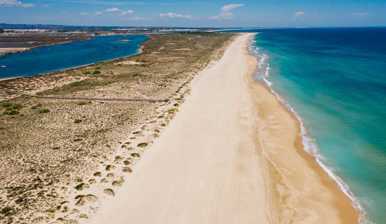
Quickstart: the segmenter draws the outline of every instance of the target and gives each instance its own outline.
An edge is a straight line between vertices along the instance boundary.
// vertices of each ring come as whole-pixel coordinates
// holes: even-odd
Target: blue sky
[[[305,27],[336,26],[386,26],[386,0],[373,0],[369,1],[357,0],[237,0],[233,1],[211,0],[204,1],[172,0],[0,0],[0,23],[31,23],[77,25],[115,25],[140,26],[144,25],[155,26],[210,26],[231,27],[235,26],[252,27]]]

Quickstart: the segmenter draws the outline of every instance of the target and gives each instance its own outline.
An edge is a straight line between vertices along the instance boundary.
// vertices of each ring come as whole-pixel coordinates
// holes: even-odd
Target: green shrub
[[[2,107],[7,108],[11,106],[13,104],[9,102],[3,102],[1,105]]]
[[[2,104],[1,102],[1,106],[6,110],[3,113],[3,115],[16,115],[20,113],[19,111],[23,106],[20,104],[13,103],[9,102],[3,102]]]
[[[2,102],[2,107],[7,109],[8,110],[20,110],[23,106],[20,104],[13,103],[9,102],[4,102],[3,104]]]
[[[8,109],[4,111],[3,114],[6,115],[15,115],[19,114],[19,111],[17,110],[8,110]]]
[[[42,114],[43,113],[48,113],[51,111],[49,109],[45,108],[41,108],[41,110],[40,108],[38,112]]]
[[[149,144],[147,143],[139,143],[137,146],[141,148],[143,148],[147,146]]]
[[[101,74],[101,71],[97,70],[96,69],[93,73],[93,75],[96,75]]]

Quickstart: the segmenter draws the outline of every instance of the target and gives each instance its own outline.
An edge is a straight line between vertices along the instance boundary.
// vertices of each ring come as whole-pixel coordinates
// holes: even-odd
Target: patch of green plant
[[[2,107],[8,110],[20,110],[23,106],[20,104],[13,103],[9,102],[5,102],[1,104]]]
[[[20,112],[19,111],[23,106],[20,104],[9,102],[4,102],[0,104],[2,105],[1,106],[6,110],[3,113],[3,115],[18,115]]]
[[[9,110],[8,109],[4,111],[3,114],[6,115],[18,115],[20,112],[17,110],[11,110],[13,109]]]
[[[108,80],[101,80],[85,79],[87,80],[78,81],[70,83],[70,84],[59,87],[49,90],[39,93],[39,95],[43,95],[60,94],[65,94],[83,90],[88,90],[97,86],[101,86],[106,85],[112,83],[112,81]]]
[[[147,146],[149,144],[147,143],[139,143],[137,146],[141,148],[143,148]]]
[[[41,114],[45,113],[49,113],[51,111],[49,109],[45,108],[41,108],[41,110],[40,108],[38,112]]]
[[[91,74],[96,75],[101,74],[101,71],[97,70],[96,70]]]

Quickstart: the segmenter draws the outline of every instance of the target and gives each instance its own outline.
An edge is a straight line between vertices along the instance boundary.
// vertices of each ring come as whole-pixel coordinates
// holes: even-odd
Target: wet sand
[[[350,200],[303,149],[298,121],[276,98],[265,86],[254,81],[252,77],[256,67],[256,59],[249,55],[247,48],[252,34],[246,34],[240,36],[229,46],[220,60],[213,63],[191,82],[191,92],[175,117],[138,163],[132,175],[116,193],[116,197],[101,204],[96,215],[85,223],[100,224],[105,223],[118,224],[130,222],[135,223],[293,223],[358,223],[358,213],[352,206]]]
[[[287,109],[270,89],[261,82],[256,82],[252,77],[248,77],[251,90],[254,97],[253,101],[258,112],[257,122],[259,147],[265,159],[267,172],[266,180],[270,197],[271,206],[275,212],[273,221],[275,223],[359,223],[359,212],[353,206],[351,199],[341,191],[338,185],[317,163],[314,157],[307,153],[304,149],[301,133],[301,125],[295,115]],[[251,68],[256,68],[256,58],[249,55],[248,60]]]

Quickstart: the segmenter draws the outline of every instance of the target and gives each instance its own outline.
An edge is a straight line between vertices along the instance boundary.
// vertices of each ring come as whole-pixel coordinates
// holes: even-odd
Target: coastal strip
[[[17,53],[29,50],[29,48],[26,48],[21,47],[17,48],[0,48],[0,56],[4,56],[4,55],[13,53]]]
[[[125,183],[113,199],[103,202],[96,215],[87,223],[98,224],[106,223],[119,224],[130,222],[137,223],[195,223],[209,224],[218,223],[269,223],[271,212],[265,207],[267,198],[264,180],[263,162],[256,144],[256,113],[245,77],[254,75],[247,64],[247,56],[244,52],[249,40],[249,35],[240,35],[227,48],[223,56],[219,61],[215,61],[197,75],[190,84],[191,94],[186,97],[186,101],[180,106],[179,111],[173,119],[136,165],[133,174]]]
[[[123,183],[129,180],[136,171],[136,164],[148,150],[154,141],[170,122],[189,93],[189,84],[193,77],[213,60],[221,56],[225,45],[233,38],[233,34],[203,33],[182,34],[173,33],[162,35],[155,35],[143,46],[143,52],[139,55],[71,70],[58,74],[8,80],[0,82],[1,95],[5,100],[0,103],[0,220],[9,223],[17,222],[34,223],[81,223],[92,217],[97,207],[107,199],[115,200]],[[116,101],[107,99],[164,99],[169,101]]]
[[[294,111],[289,109],[282,99],[271,88],[270,83],[256,81],[252,75],[249,81],[258,114],[258,139],[260,147],[267,163],[268,174],[266,180],[270,185],[269,190],[273,200],[271,206],[275,207],[275,223],[359,223],[360,216],[360,212],[349,196],[345,194],[337,183],[319,164],[316,158],[305,150],[303,138],[302,125]],[[255,56],[249,55],[249,63],[258,68]]]
[[[76,223],[124,223],[128,221],[140,223],[323,223],[358,223],[358,213],[353,207],[349,199],[303,148],[300,124],[296,118],[267,87],[253,79],[257,65],[257,59],[249,54],[248,47],[254,34],[243,34],[235,38],[221,34],[204,34],[180,35],[154,37],[143,50],[143,54],[120,61],[75,70],[71,76],[85,79],[37,93],[42,98],[26,96],[18,97],[2,104],[0,168],[1,185],[6,187],[0,189],[1,201],[0,218],[7,220],[27,220],[32,223],[47,223],[52,221]],[[100,102],[91,99],[106,99],[123,98],[130,95],[135,98],[168,99],[168,102]],[[186,42],[201,47],[186,48]],[[233,39],[222,55],[222,50],[229,40]],[[44,99],[45,95],[58,98]],[[200,45],[205,37],[205,46]],[[94,70],[100,73],[90,75]]]
[[[86,223],[98,224],[108,222],[117,224],[124,223],[128,220],[145,223],[236,223],[279,223],[358,223],[359,215],[348,198],[316,162],[314,158],[304,151],[302,143],[300,125],[298,121],[267,87],[253,79],[257,65],[256,58],[249,54],[248,47],[253,34],[245,34],[238,37],[227,49],[221,59],[200,73],[191,83],[191,92],[175,117],[150,148],[148,152],[136,166],[136,171],[117,194],[117,198],[103,203],[95,217]]]

